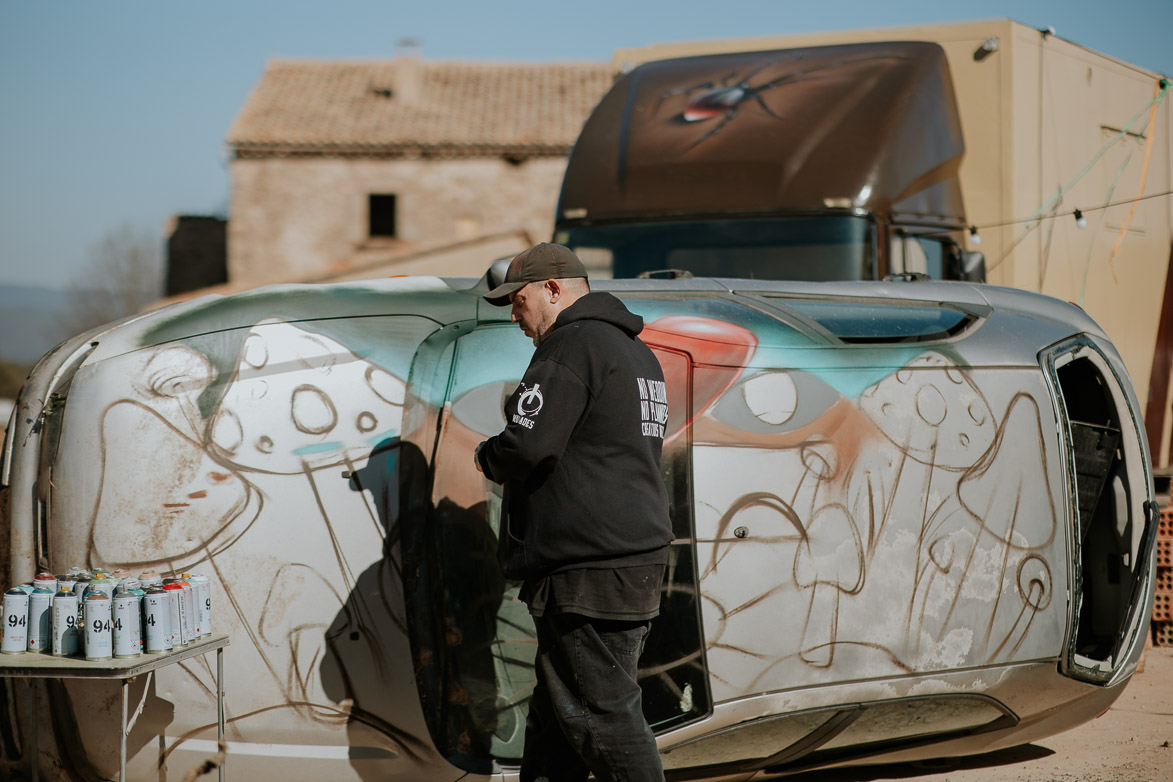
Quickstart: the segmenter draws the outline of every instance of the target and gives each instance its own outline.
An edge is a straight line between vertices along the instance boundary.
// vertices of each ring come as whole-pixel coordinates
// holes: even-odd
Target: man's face
[[[519,324],[524,334],[532,339],[535,346],[539,345],[551,329],[558,315],[558,310],[551,300],[551,293],[544,282],[532,282],[510,296],[511,306],[511,320]]]

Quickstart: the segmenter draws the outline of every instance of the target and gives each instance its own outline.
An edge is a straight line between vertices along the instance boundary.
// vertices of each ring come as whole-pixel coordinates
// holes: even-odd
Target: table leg
[[[128,695],[129,685],[129,679],[122,679],[121,702],[120,743],[120,767],[119,778],[120,782],[126,782],[127,748]]]
[[[32,782],[38,782],[39,778],[39,759],[40,761],[38,734],[39,734],[39,705],[37,695],[32,681],[26,681],[28,689],[32,696],[31,714],[32,712],[31,736]],[[16,693],[16,687],[13,687],[13,693]]]
[[[217,693],[218,731],[218,741],[223,743],[225,734],[225,718],[223,680],[223,648],[221,647],[216,651],[217,675],[216,679]],[[219,782],[225,782],[225,768],[227,753],[227,751],[219,766]]]

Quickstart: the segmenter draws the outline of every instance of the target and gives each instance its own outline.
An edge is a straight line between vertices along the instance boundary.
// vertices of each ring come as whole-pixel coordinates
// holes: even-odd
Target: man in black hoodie
[[[590,292],[584,266],[569,248],[544,242],[517,255],[510,264],[504,283],[484,296],[492,305],[512,307],[512,318],[537,347],[520,385],[505,405],[506,430],[477,446],[476,468],[505,488],[497,554],[507,577],[524,580],[521,591],[537,626],[536,687],[530,701],[521,780],[586,780],[589,770],[600,780],[663,780],[663,773],[654,737],[642,714],[636,667],[652,617],[658,615],[660,588],[672,533],[660,463],[668,407],[661,365],[638,336],[644,323],[611,294]]]

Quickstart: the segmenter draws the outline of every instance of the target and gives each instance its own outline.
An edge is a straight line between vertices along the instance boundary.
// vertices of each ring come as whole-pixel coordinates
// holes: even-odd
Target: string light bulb
[[[1087,227],[1087,221],[1080,209],[1076,208],[1073,213],[1077,227],[1083,229]]]
[[[977,225],[971,225],[969,228],[969,240],[972,245],[981,245],[981,237],[978,233]]]

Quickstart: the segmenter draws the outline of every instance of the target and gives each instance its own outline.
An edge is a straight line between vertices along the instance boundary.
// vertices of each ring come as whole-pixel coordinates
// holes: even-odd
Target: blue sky
[[[1173,1],[1131,0],[1107,5],[1089,0],[949,3],[894,0],[858,2],[594,0],[590,3],[519,0],[417,1],[202,0],[197,3],[60,0],[1,0],[0,5],[0,284],[66,285],[71,276],[83,276],[91,245],[122,225],[160,234],[168,214],[227,214],[229,184],[223,140],[230,124],[270,58],[392,58],[398,38],[417,37],[423,58],[480,61],[607,61],[615,48],[665,42],[1008,17],[1032,26],[1053,26],[1061,37],[1164,74],[1173,74]]]

